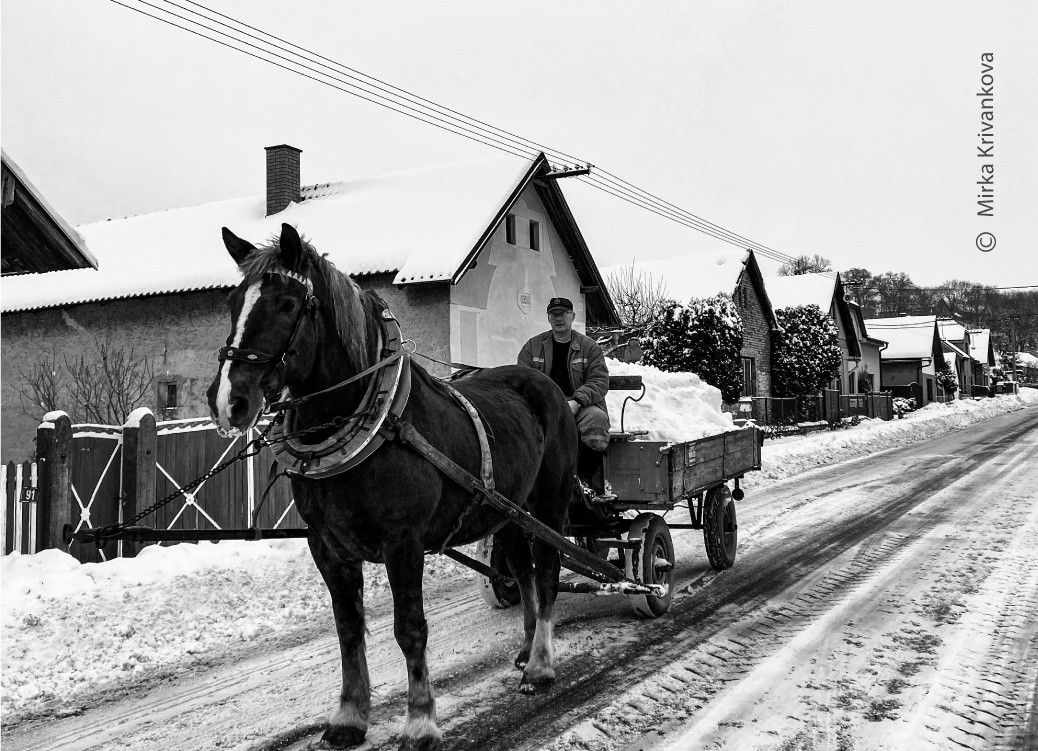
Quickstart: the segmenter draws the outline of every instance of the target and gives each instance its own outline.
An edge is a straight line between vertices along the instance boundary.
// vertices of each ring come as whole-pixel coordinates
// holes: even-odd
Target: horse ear
[[[240,266],[255,249],[252,244],[234,235],[227,227],[223,227],[222,232],[223,240],[226,248],[236,264]]]
[[[302,242],[295,228],[286,223],[283,223],[279,243],[281,254],[282,263],[285,268],[291,271],[302,272],[303,253]]]

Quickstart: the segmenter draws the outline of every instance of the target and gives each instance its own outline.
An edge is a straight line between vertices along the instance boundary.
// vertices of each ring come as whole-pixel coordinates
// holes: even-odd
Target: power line
[[[212,14],[280,42],[276,44],[168,0],[163,0],[166,4],[222,27],[215,28],[143,0],[136,0],[141,4],[188,24],[199,27],[222,38],[216,38],[117,0],[112,0],[115,4],[288,71],[470,140],[516,156],[531,158],[544,151],[549,160],[590,164],[565,152],[549,148],[431,101],[226,15],[191,0],[187,2]],[[600,170],[605,177],[594,174],[581,181],[622,200],[727,243],[751,249],[766,257],[786,263],[794,261],[793,257],[747,238],[678,207],[605,170]],[[241,34],[277,51],[262,48],[233,34]],[[290,45],[312,57],[305,57],[280,45]],[[328,61],[342,70],[334,70],[320,60]],[[312,63],[333,73],[312,67],[305,63]],[[288,67],[277,60],[302,68]],[[318,78],[303,71],[308,71],[322,77]],[[823,272],[834,277],[834,272]]]

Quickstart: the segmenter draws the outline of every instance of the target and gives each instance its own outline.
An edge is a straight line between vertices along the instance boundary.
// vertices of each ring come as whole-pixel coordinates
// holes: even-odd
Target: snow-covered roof
[[[986,364],[992,364],[989,358],[989,354],[992,354],[991,347],[990,329],[974,329],[969,331],[969,353],[976,361]]]
[[[77,227],[98,260],[98,269],[63,271],[28,277],[4,277],[2,284],[2,311],[7,312],[109,299],[234,286],[241,280],[221,241],[221,228],[226,226],[240,237],[259,244],[278,234],[283,221],[293,225],[341,270],[357,275],[396,271],[395,284],[451,280],[483,241],[502,209],[531,176],[536,160],[507,156],[306,187],[301,192],[302,200],[271,216],[265,216],[265,196],[226,200]]]
[[[938,318],[937,323],[940,337],[945,340],[954,341],[963,341],[966,337],[966,329],[964,325],[952,319]]]
[[[1017,363],[1021,366],[1031,368],[1038,367],[1038,357],[1027,352],[1017,352]]]
[[[969,355],[959,347],[947,340],[942,340],[942,347],[946,354],[956,357],[961,357],[965,359],[970,359]]]
[[[882,359],[909,359],[930,358],[934,357],[934,340],[936,329],[936,316],[906,316],[877,319],[867,319],[865,323],[870,334],[888,342],[888,347],[881,352]]]
[[[651,276],[653,285],[663,283],[666,288],[666,296],[684,304],[693,298],[706,298],[722,293],[731,295],[735,292],[740,275],[749,256],[748,251],[735,249],[704,253],[693,253],[661,260],[645,261],[633,261],[634,273]],[[602,275],[606,278],[631,268],[633,264],[622,264],[601,268]]]
[[[800,275],[765,278],[765,285],[773,306],[776,310],[813,304],[818,306],[823,313],[828,313],[832,307],[836,284],[836,277],[818,273],[810,273]]]

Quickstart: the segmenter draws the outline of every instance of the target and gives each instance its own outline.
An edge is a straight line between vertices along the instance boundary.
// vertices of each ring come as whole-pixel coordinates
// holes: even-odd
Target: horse
[[[562,391],[544,373],[516,365],[482,369],[450,385],[431,375],[400,345],[388,348],[395,319],[375,292],[364,292],[286,223],[278,236],[259,248],[223,228],[223,243],[244,279],[230,294],[231,331],[207,396],[212,418],[223,435],[240,435],[255,427],[271,403],[286,408],[281,446],[293,446],[294,470],[289,476],[297,510],[307,525],[309,550],[330,592],[342,663],[342,691],[318,745],[322,748],[351,748],[363,743],[369,725],[370,693],[365,647],[362,562],[384,563],[393,597],[395,638],[407,664],[407,712],[399,749],[438,749],[442,741],[425,654],[428,632],[423,603],[422,579],[425,553],[495,535],[521,591],[524,639],[514,665],[521,670],[520,693],[544,691],[554,683],[553,613],[561,564],[559,549],[522,532],[407,443],[397,438],[405,426],[466,472],[487,482],[553,530],[562,533],[574,485],[578,441],[575,423]],[[336,458],[353,451],[348,467],[338,466]],[[354,433],[342,448],[343,431]]]

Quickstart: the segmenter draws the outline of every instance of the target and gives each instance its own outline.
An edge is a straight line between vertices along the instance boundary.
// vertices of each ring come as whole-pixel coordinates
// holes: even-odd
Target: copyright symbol
[[[981,232],[976,238],[975,242],[977,248],[983,252],[988,252],[994,249],[996,245],[996,238],[991,232]]]

